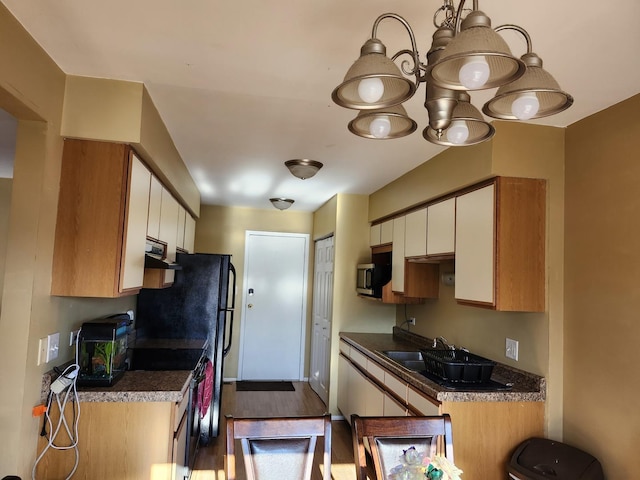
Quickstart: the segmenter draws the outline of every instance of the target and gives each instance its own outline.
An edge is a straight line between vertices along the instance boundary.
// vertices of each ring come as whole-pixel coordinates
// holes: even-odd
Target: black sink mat
[[[456,391],[506,391],[511,390],[512,386],[492,380],[480,383],[462,382],[453,382],[444,380],[434,375],[429,373],[425,370],[417,372],[432,381],[445,388]]]

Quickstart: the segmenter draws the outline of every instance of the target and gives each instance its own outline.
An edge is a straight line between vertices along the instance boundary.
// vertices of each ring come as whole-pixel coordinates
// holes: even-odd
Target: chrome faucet
[[[438,344],[440,344],[444,349],[448,349],[455,350],[455,346],[454,345],[450,345],[444,337],[440,336],[439,336],[433,339],[432,349],[433,348],[438,348]]]

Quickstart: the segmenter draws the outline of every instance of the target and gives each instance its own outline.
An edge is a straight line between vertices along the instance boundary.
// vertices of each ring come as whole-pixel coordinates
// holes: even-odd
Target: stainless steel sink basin
[[[419,351],[383,351],[382,353],[386,356],[393,360],[398,362],[409,361],[423,361],[422,353]]]
[[[418,372],[425,370],[425,366],[421,351],[383,351],[382,354],[407,369]]]

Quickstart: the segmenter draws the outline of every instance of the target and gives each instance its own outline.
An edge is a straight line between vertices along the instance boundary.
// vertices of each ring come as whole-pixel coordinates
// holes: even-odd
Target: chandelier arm
[[[455,23],[456,11],[452,2],[452,0],[444,0],[444,4],[434,13],[433,20],[433,24],[436,29],[445,26],[454,29]],[[440,24],[437,19],[439,12],[445,12],[445,19]]]
[[[531,38],[527,31],[523,28],[517,25],[511,24],[505,24],[497,27],[494,29],[497,33],[502,30],[513,30],[523,35],[526,41],[527,47],[527,54],[532,53],[532,43]]]
[[[413,62],[413,67],[408,71],[404,69],[407,64],[407,60],[403,62],[403,72],[407,75],[415,75],[418,80],[420,76],[420,72],[423,67],[420,62],[414,33],[410,25],[404,18],[397,14],[393,13],[386,13],[379,16],[374,22],[372,30],[372,38],[377,38],[377,29],[380,22],[388,17],[396,20],[404,26],[410,38],[411,44],[411,50],[402,50],[394,55],[391,59],[395,60],[399,55],[406,54],[411,55]]]
[[[460,0],[456,13],[455,26],[454,31],[454,35],[458,33],[460,30],[461,23],[462,21],[462,15],[463,9],[465,2],[465,0]],[[473,6],[474,10],[478,10],[478,5],[477,0],[473,0]]]

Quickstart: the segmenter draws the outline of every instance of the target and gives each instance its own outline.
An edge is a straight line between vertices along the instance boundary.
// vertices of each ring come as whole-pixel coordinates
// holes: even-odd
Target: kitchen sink
[[[382,353],[389,358],[393,360],[398,362],[409,361],[423,361],[423,357],[421,351],[383,351]]]
[[[425,365],[421,351],[382,351],[381,353],[393,361],[410,370],[418,372],[425,369]]]

